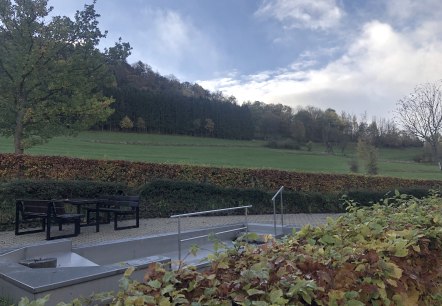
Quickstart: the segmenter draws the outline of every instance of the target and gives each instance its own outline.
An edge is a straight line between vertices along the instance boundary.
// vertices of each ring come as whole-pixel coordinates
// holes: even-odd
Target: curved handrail
[[[272,198],[272,201],[274,201],[279,194],[282,193],[283,189],[284,191],[284,186],[281,186],[280,188],[275,194]]]
[[[284,189],[284,186],[281,186],[280,188],[275,194],[272,198],[271,201],[273,204],[274,222],[274,232],[275,238],[277,234],[276,221],[276,201],[275,201],[277,196],[280,195],[280,205],[281,223],[281,230],[283,231],[284,222],[283,217],[283,200],[282,193]]]
[[[251,205],[246,205],[248,206],[243,206],[228,208],[218,209],[205,211],[201,211],[192,213],[181,214],[175,215],[170,216],[170,218],[186,217],[191,216],[202,215],[207,214],[220,212],[227,211],[236,210],[241,209],[250,208],[253,206]]]
[[[204,235],[183,239],[181,237],[182,232],[181,229],[181,217],[185,217],[210,214],[220,212],[244,209],[245,217],[245,226],[237,228],[230,230],[213,233],[214,234],[221,234],[239,230],[245,230],[248,234],[248,209],[252,207],[252,205],[248,205],[244,206],[241,206],[229,208],[210,210],[206,211],[202,211],[191,213],[182,214],[174,215],[170,216],[170,218],[176,218],[178,222],[178,257],[181,262],[181,256],[182,242],[201,238],[210,236],[208,235]]]

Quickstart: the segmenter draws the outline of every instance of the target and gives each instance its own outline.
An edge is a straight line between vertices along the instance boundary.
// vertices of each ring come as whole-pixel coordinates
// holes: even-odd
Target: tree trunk
[[[17,113],[16,120],[16,124],[14,136],[14,142],[15,154],[19,154],[20,155],[24,153],[23,142],[23,120],[25,112],[25,110],[24,109],[20,109]]]
[[[438,141],[432,141],[431,144],[432,150],[434,161],[438,163],[438,166],[441,171],[442,171],[442,161],[440,157],[439,158]]]

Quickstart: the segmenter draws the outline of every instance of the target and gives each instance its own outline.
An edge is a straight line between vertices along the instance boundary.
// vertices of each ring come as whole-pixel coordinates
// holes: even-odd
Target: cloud
[[[431,82],[442,78],[442,39],[435,39],[434,33],[440,31],[438,26],[431,26],[427,23],[408,31],[397,31],[389,24],[375,20],[364,24],[359,34],[342,55],[319,68],[315,68],[310,65],[311,58],[305,57],[305,63],[300,62],[283,69],[265,72],[266,78],[257,78],[261,74],[237,76],[221,83],[216,80],[201,82],[202,85],[237,97],[239,101],[253,101],[257,100],[269,103],[282,103],[293,107],[311,105],[323,108],[333,107],[338,111],[346,111],[358,115],[365,110],[372,116],[385,117],[392,117],[397,101],[411,92],[416,85],[427,82]]]
[[[421,0],[417,1],[413,0],[388,0],[386,6],[387,4],[387,13],[393,20],[405,22],[413,20],[421,21],[423,19],[427,20],[430,19],[440,19],[440,13],[442,9],[442,2],[439,0]]]
[[[274,18],[283,24],[285,28],[289,29],[294,28],[305,28],[315,30],[326,30],[337,26],[339,23],[343,15],[343,11],[337,6],[335,0],[317,0],[313,1],[309,0],[278,0],[274,1],[266,0],[254,14],[261,17]]]
[[[177,73],[180,74],[184,71],[192,71],[196,75],[202,72],[207,71],[215,70],[220,57],[211,39],[194,24],[192,20],[181,15],[177,12],[172,10],[154,9],[149,8],[142,11],[142,16],[138,23],[138,31],[134,34],[136,37],[132,40],[140,45],[134,46],[133,58],[141,59],[149,64],[163,74]],[[194,76],[189,75],[177,75],[186,79],[190,79]]]

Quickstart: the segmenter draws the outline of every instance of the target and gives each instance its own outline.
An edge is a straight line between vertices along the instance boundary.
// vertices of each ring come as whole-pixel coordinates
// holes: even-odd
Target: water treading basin
[[[73,247],[71,239],[63,239],[44,242],[30,246],[23,247],[0,255],[0,295],[10,298],[17,303],[21,297],[27,297],[31,300],[38,299],[50,293],[50,301],[48,305],[54,305],[61,301],[68,302],[80,296],[87,297],[94,293],[113,291],[118,291],[118,281],[129,266],[135,268],[132,278],[141,281],[149,264],[156,262],[163,264],[170,269],[177,268],[178,256],[178,233],[169,233],[165,234],[116,240],[97,244],[89,244]],[[182,254],[188,254],[191,245],[197,244],[201,249],[196,256],[190,255],[182,258],[187,265],[204,266],[202,259],[212,252],[213,243],[207,237],[214,233],[221,233],[216,235],[217,239],[228,245],[232,245],[232,241],[243,232],[239,228],[244,228],[244,224],[230,224],[221,226],[188,231],[180,233],[180,239],[188,242],[181,243]],[[273,227],[267,225],[253,224],[247,224],[247,232],[272,233]],[[285,227],[279,231],[286,234],[291,232],[291,227]],[[41,267],[41,264],[53,267]],[[56,263],[54,268],[54,259]]]

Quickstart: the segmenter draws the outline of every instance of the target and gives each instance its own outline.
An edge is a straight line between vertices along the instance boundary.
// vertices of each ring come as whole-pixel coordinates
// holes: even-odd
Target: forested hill
[[[113,67],[117,84],[116,87],[106,89],[106,94],[114,97],[116,101],[113,105],[115,112],[101,128],[109,130],[119,130],[124,129],[142,132],[155,132],[169,134],[182,134],[198,136],[206,136],[223,138],[248,139],[253,138],[253,126],[251,113],[248,107],[237,105],[235,97],[227,97],[220,93],[212,93],[198,85],[187,82],[180,83],[174,76],[166,77],[155,72],[146,64],[139,62],[131,66],[126,63],[121,63]]]
[[[112,66],[116,81],[116,86],[105,89],[106,95],[114,97],[116,101],[113,105],[115,111],[104,124],[95,127],[100,129],[111,130],[201,136],[236,139],[263,139],[273,141],[290,140],[292,148],[310,141],[323,143],[330,152],[337,146],[344,150],[348,142],[355,142],[360,138],[377,146],[392,147],[421,146],[422,144],[418,139],[398,129],[393,121],[380,118],[374,120],[370,123],[363,118],[359,121],[356,116],[343,112],[339,115],[332,109],[322,110],[311,106],[294,110],[288,106],[280,104],[268,104],[257,101],[238,105],[235,97],[224,95],[220,92],[210,92],[199,85],[179,81],[173,76],[163,76],[153,71],[149,65],[139,62],[132,65],[120,62]],[[288,146],[284,141],[283,146]]]

